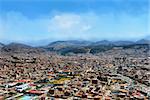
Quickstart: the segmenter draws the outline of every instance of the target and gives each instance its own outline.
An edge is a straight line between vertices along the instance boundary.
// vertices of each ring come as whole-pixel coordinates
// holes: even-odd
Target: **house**
[[[39,95],[45,94],[44,93],[44,91],[38,90],[31,90],[27,92],[30,94]]]
[[[30,87],[30,85],[28,84],[24,84],[22,85],[16,86],[16,91],[21,92],[22,92]]]

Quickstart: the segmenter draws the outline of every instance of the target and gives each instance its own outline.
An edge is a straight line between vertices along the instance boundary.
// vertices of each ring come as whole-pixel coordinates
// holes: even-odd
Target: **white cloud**
[[[21,13],[17,12],[9,12],[5,15],[0,17],[0,39],[2,40],[6,40],[27,41],[37,40],[48,39],[53,39],[57,40],[66,39],[98,39],[109,38],[107,39],[116,38],[134,38],[144,36],[148,34],[147,17],[147,15],[133,16],[125,15],[123,14],[116,16],[110,13],[104,15],[100,15],[90,12],[80,14],[70,13],[58,13],[53,16],[47,15],[45,18],[45,16],[37,18],[31,19]]]
[[[58,25],[57,27],[59,27],[61,29],[69,29],[79,24],[80,22],[80,16],[76,15],[55,15],[57,16],[53,16],[55,17],[51,19],[52,23]]]
[[[88,31],[90,28],[90,24],[92,23],[87,22],[84,20],[84,16],[73,14],[59,14],[61,15],[56,15],[51,19],[50,19],[48,28],[49,32],[55,33],[55,34],[59,33],[60,36],[60,34],[71,35],[75,33],[76,35],[79,34],[84,34],[84,32]]]

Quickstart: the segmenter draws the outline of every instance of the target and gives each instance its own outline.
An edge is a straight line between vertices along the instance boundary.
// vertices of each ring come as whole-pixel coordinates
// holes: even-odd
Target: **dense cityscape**
[[[113,49],[108,50],[101,52],[93,54],[89,53],[90,52],[84,53],[78,53],[76,54],[72,53],[68,55],[61,55],[56,52],[48,51],[47,52],[43,51],[37,50],[37,52],[30,50],[25,47],[23,49],[21,44],[14,44],[6,45],[1,46],[0,67],[1,67],[0,72],[0,100],[52,100],[58,99],[65,100],[131,100],[150,100],[150,68],[149,64],[150,62],[149,49],[145,52],[146,48],[142,47],[138,49],[136,48],[121,49],[120,47],[113,47]],[[26,52],[26,48],[28,51],[32,51],[33,52]],[[60,44],[58,42],[57,46]],[[12,48],[15,46],[17,48]],[[136,47],[142,46],[141,45]]]

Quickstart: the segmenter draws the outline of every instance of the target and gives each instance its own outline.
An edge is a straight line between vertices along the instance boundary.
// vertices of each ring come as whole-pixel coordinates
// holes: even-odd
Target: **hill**
[[[35,47],[31,47],[31,46],[19,43],[11,43],[7,45],[6,45],[1,48],[1,52],[10,53],[34,53],[43,52],[44,49],[39,48]]]
[[[49,52],[53,52],[64,55],[69,54],[87,54],[85,53],[97,54],[103,52],[110,51],[112,52],[116,50],[116,49],[120,49],[123,53],[125,51],[127,53],[133,51],[133,52],[138,51],[139,51],[143,52],[148,53],[150,49],[149,46],[150,48],[149,40],[148,40],[143,39],[136,42],[128,41],[116,41],[114,42],[105,40],[96,42],[84,41],[77,41],[73,40],[67,41],[56,41],[49,44],[45,46],[39,47],[33,47],[28,45],[17,43],[11,43],[7,45],[5,45],[1,44],[1,52],[10,53],[34,53]]]

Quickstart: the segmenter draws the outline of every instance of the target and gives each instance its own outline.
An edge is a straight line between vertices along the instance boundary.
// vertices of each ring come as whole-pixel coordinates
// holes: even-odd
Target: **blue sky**
[[[33,41],[50,40],[48,41],[77,39],[86,40],[100,40],[104,39],[113,40],[128,40],[139,39],[147,36],[150,34],[149,27],[150,20],[149,19],[149,0],[0,0],[0,41],[17,41],[22,42]]]

